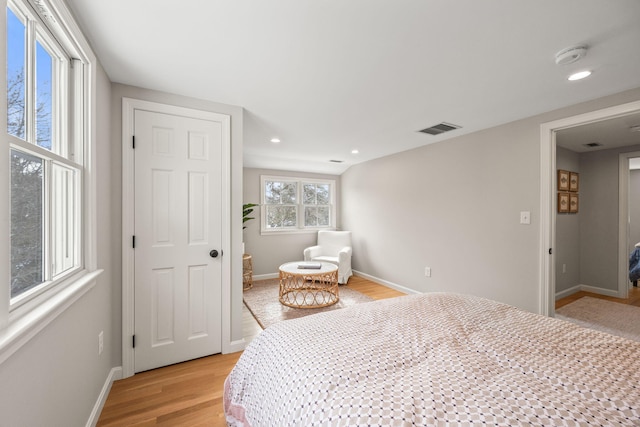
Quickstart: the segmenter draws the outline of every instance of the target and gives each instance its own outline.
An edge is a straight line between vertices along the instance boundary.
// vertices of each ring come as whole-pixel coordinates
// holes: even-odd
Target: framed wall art
[[[558,198],[557,205],[559,214],[560,213],[569,213],[570,209],[570,193],[566,192],[559,192],[558,194]]]
[[[570,172],[569,185],[569,191],[574,192],[578,192],[579,190],[579,173],[574,172]]]
[[[569,212],[572,213],[578,213],[579,207],[579,195],[576,193],[570,193],[569,199]]]
[[[570,172],[565,170],[558,170],[558,180],[557,187],[558,191],[567,191],[569,190],[570,180]]]

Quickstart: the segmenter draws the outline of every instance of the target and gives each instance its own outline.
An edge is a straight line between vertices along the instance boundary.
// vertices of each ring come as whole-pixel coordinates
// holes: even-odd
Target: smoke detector
[[[577,61],[585,56],[587,51],[587,45],[579,45],[566,48],[558,52],[555,56],[555,61],[557,65],[565,65],[573,63]]]

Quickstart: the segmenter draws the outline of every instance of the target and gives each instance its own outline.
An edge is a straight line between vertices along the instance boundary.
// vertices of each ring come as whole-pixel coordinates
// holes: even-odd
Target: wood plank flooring
[[[222,408],[223,384],[226,377],[236,363],[240,353],[216,355],[137,374],[132,377],[114,382],[97,425],[102,426],[222,426],[226,425]]]
[[[158,369],[137,374],[132,377],[114,382],[98,422],[99,426],[225,426],[222,398],[224,381],[242,353],[238,353],[211,356]],[[383,299],[404,295],[403,293],[356,276],[349,279],[348,286],[375,299]],[[248,310],[243,305],[243,336],[249,341],[262,330]]]

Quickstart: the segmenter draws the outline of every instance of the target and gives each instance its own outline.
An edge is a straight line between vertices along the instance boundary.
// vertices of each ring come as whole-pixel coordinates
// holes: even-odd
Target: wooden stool
[[[252,266],[252,256],[248,254],[243,254],[243,290],[247,290],[252,288],[252,273],[253,275]]]

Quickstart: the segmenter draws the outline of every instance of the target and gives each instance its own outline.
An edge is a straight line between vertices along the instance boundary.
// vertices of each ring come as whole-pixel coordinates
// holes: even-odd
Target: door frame
[[[221,297],[222,337],[222,347],[224,353],[230,340],[231,332],[231,261],[232,256],[231,245],[230,190],[231,142],[230,115],[224,114],[123,97],[122,102],[122,371],[122,377],[126,378],[134,375],[134,365],[135,357],[132,339],[135,330],[134,271],[135,264],[132,237],[134,233],[135,214],[134,207],[134,175],[135,167],[132,143],[134,132],[134,121],[135,109],[205,120],[216,120],[221,114],[230,118],[223,126],[222,160],[222,202],[226,209],[222,209],[221,222],[221,249],[229,255],[222,257]]]
[[[556,162],[556,131],[635,113],[640,111],[640,101],[635,101],[574,116],[541,124],[540,128],[541,160],[540,178],[541,182],[540,201],[541,222],[540,235],[541,250],[540,259],[540,289],[539,312],[544,315],[553,317],[555,313],[555,255],[553,251],[556,241]],[[618,254],[619,264],[618,281],[620,294],[621,282],[621,267],[620,254]],[[619,251],[621,246],[619,241]]]
[[[630,171],[629,167],[630,159],[640,157],[640,151],[619,153],[619,239],[618,260],[619,282],[618,298],[628,298],[628,293],[630,284],[629,277],[629,235],[630,215],[629,206],[630,184]]]

